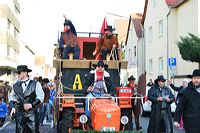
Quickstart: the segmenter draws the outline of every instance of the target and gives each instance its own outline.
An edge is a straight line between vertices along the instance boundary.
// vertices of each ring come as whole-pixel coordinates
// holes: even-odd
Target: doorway
[[[91,54],[94,52],[94,51],[96,47],[96,42],[83,42],[83,58],[87,59],[88,60],[94,60],[95,58],[96,57]]]

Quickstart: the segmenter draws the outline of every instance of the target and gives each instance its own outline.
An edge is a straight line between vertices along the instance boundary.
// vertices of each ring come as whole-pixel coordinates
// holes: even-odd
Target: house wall
[[[175,80],[174,80],[177,85],[181,84],[183,78],[188,74],[192,73],[193,69],[198,68],[198,64],[185,61],[181,58],[177,44],[180,39],[180,36],[187,36],[189,32],[198,35],[199,33],[199,24],[198,26],[199,12],[198,7],[199,4],[197,0],[190,0],[175,8],[168,7],[165,1],[157,0],[154,6],[150,1],[148,4],[145,22],[144,21],[145,34],[146,56],[146,60],[147,82],[151,78],[152,80],[156,79],[157,75],[164,75],[167,79],[175,75]],[[168,58],[176,58],[177,63],[175,68],[173,72],[168,65]],[[163,35],[159,37],[159,21],[163,20]],[[160,70],[160,58],[163,58],[163,71]],[[150,40],[150,35],[149,28],[152,27],[152,40]],[[152,70],[150,70],[150,60],[152,60],[153,64],[152,66]]]
[[[128,62],[128,77],[132,75],[137,78],[137,45],[138,37],[137,37],[135,29],[133,25],[133,23],[132,21],[130,26],[129,33],[127,44],[126,47],[125,61],[126,59]]]
[[[158,75],[164,75],[166,78],[167,74],[167,15],[169,11],[169,10],[165,2],[166,1],[157,0],[155,5],[153,5],[153,2],[149,2],[148,4],[145,22],[144,23],[145,32],[145,36],[146,56],[146,66],[147,76],[146,74],[147,82],[148,82],[150,78],[154,80],[155,79],[156,79]],[[161,35],[159,35],[159,22],[162,21],[163,23],[163,34]],[[159,59],[163,59],[163,64],[162,62],[163,68],[163,70],[160,70],[160,66]],[[150,61],[152,61],[152,67],[150,67]],[[150,32],[150,29],[152,29],[152,32]],[[150,39],[151,37],[149,36],[152,36],[152,39]]]
[[[187,74],[191,74],[194,69],[197,68],[198,68],[198,64],[189,62],[182,59],[178,48],[177,42],[180,41],[180,36],[184,37],[189,35],[187,34],[189,33],[193,33],[191,34],[199,35],[198,26],[199,28],[198,21],[199,16],[198,9],[198,1],[196,0],[190,0],[188,1],[177,8],[173,9],[172,8],[169,18],[169,45],[170,43],[169,52],[169,57],[171,57],[176,58],[177,62],[176,70],[175,83],[177,84],[181,84],[182,80],[184,77],[180,78],[176,77],[179,76],[184,76],[186,77]]]

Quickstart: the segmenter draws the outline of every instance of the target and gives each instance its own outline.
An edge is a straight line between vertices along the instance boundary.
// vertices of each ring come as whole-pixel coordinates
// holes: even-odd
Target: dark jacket
[[[68,19],[65,19],[65,22],[67,22],[69,25],[70,26],[70,29],[69,32],[72,32],[69,34],[74,37],[73,38],[76,38],[77,37],[77,33],[76,30],[72,22],[69,20]],[[59,48],[64,48],[64,45],[66,44],[65,40],[63,39],[63,35],[64,35],[63,33],[65,32],[61,32],[61,35],[59,40]],[[66,34],[65,35],[66,35]],[[74,35],[74,36],[73,36]],[[72,37],[71,37],[72,38]]]
[[[184,126],[185,130],[186,133],[199,133],[200,129],[200,93],[196,91],[195,87],[191,84],[193,83],[191,81],[188,85],[188,87],[183,90],[180,94],[180,99],[176,109],[175,114],[174,121],[180,122],[181,118],[181,115],[183,115]]]
[[[176,99],[176,105],[178,103],[181,91],[184,89],[183,86],[177,87],[173,84],[170,84],[170,86],[173,90],[178,92]]]
[[[110,49],[111,50],[113,46],[114,43],[117,47],[118,49],[119,44],[116,36],[115,35],[111,35],[111,37],[108,37],[107,34],[104,34],[99,40],[96,46],[95,51],[99,52],[100,50],[105,49]]]
[[[141,99],[138,98],[138,99],[133,98],[132,101],[132,107],[134,114],[135,118],[137,116],[138,118],[141,113],[141,102],[142,104]],[[127,84],[127,88],[128,87],[132,88],[133,93],[133,97],[136,97],[136,94],[139,98],[140,96],[138,92],[138,88],[136,88],[137,86],[138,85],[130,82]]]
[[[37,108],[40,103],[40,101],[41,100],[37,99],[36,90],[36,85],[38,81],[32,80],[30,80],[28,85],[25,91],[23,93],[23,87],[22,89],[20,81],[16,82],[13,86],[13,89],[15,93],[16,97],[19,102],[15,104],[15,107],[17,111],[15,114],[16,124],[16,133],[29,132],[39,133],[39,126],[37,123],[38,117]],[[27,103],[31,103],[32,105],[32,109],[28,110],[30,111],[25,111],[24,108],[24,104]]]
[[[40,102],[40,100],[38,99],[36,99],[36,94],[35,90],[37,81],[33,80],[30,80],[29,84],[28,84],[27,88],[24,92],[23,94],[23,88],[21,86],[20,82],[16,82],[13,86],[14,91],[16,95],[16,97],[19,102],[18,110],[23,111],[24,111],[24,109],[23,104],[27,103],[31,103],[33,107],[34,108],[38,107],[37,106]]]
[[[49,87],[47,84],[45,84],[42,86],[45,96],[44,97],[44,101],[42,102],[46,103],[49,103],[50,96],[50,92]]]
[[[161,122],[161,110],[162,102],[157,101],[157,99],[160,95],[161,97],[160,89],[158,84],[154,84],[154,86],[152,86],[148,92],[148,97],[151,102],[152,102],[151,109],[151,114],[149,122],[148,131],[148,133],[159,133],[164,130],[163,124]],[[170,121],[170,125],[172,133],[173,133],[172,115],[171,110],[171,103],[173,103],[174,99],[174,95],[172,93],[169,88],[165,87],[164,88],[166,93],[164,94],[169,95],[170,101],[171,102],[167,103],[167,108],[168,116]]]
[[[95,77],[94,79],[95,75],[95,73],[91,73],[91,72],[87,74],[84,80],[83,87],[83,92],[86,96],[88,92],[87,91],[88,87],[92,85],[95,81]],[[109,77],[105,77],[104,75],[104,78],[108,92],[108,94],[115,95],[116,93],[116,87],[112,80],[111,79],[109,75]]]

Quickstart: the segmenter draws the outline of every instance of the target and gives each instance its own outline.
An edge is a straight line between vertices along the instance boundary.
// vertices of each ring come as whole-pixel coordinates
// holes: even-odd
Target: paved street
[[[0,133],[15,133],[15,122],[10,121],[10,117],[9,119],[8,117],[3,127],[1,128],[0,129]],[[52,128],[51,127],[51,121],[49,121],[51,120],[47,121],[44,125],[40,127],[40,133],[56,133],[56,130]],[[149,117],[141,117],[141,120],[142,132],[145,133],[147,132],[148,123],[149,121]],[[176,129],[175,127],[174,131],[175,129],[174,133],[185,133],[183,129]],[[135,130],[135,126],[134,124],[134,128]]]
[[[6,121],[3,127],[1,128],[0,129],[0,133],[15,133],[15,122],[11,121],[11,120],[8,116],[6,120]],[[40,133],[56,133],[56,130],[52,128],[51,127],[51,120],[49,120],[45,123],[44,121],[44,125],[40,127]]]
[[[141,124],[143,133],[147,133],[147,130],[149,121],[149,117],[141,117]],[[178,129],[174,127],[174,133],[185,133],[183,129]],[[134,126],[135,128],[135,125]]]

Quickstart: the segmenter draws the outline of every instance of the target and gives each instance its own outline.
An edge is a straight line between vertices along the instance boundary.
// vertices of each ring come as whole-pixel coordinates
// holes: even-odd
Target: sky
[[[144,6],[145,0],[19,0],[21,10],[20,15],[20,24],[21,28],[20,35],[20,40],[29,45],[36,54],[37,55],[51,56],[49,52],[52,48],[53,44],[57,43],[58,33],[63,30],[63,24],[64,20],[63,15],[64,14],[71,20],[75,27],[77,32],[100,32],[104,17],[106,17],[109,25],[114,25],[114,19],[121,18],[114,15],[110,15],[109,13],[123,16],[122,19],[128,19],[125,17],[129,17],[131,13],[143,13]]]

